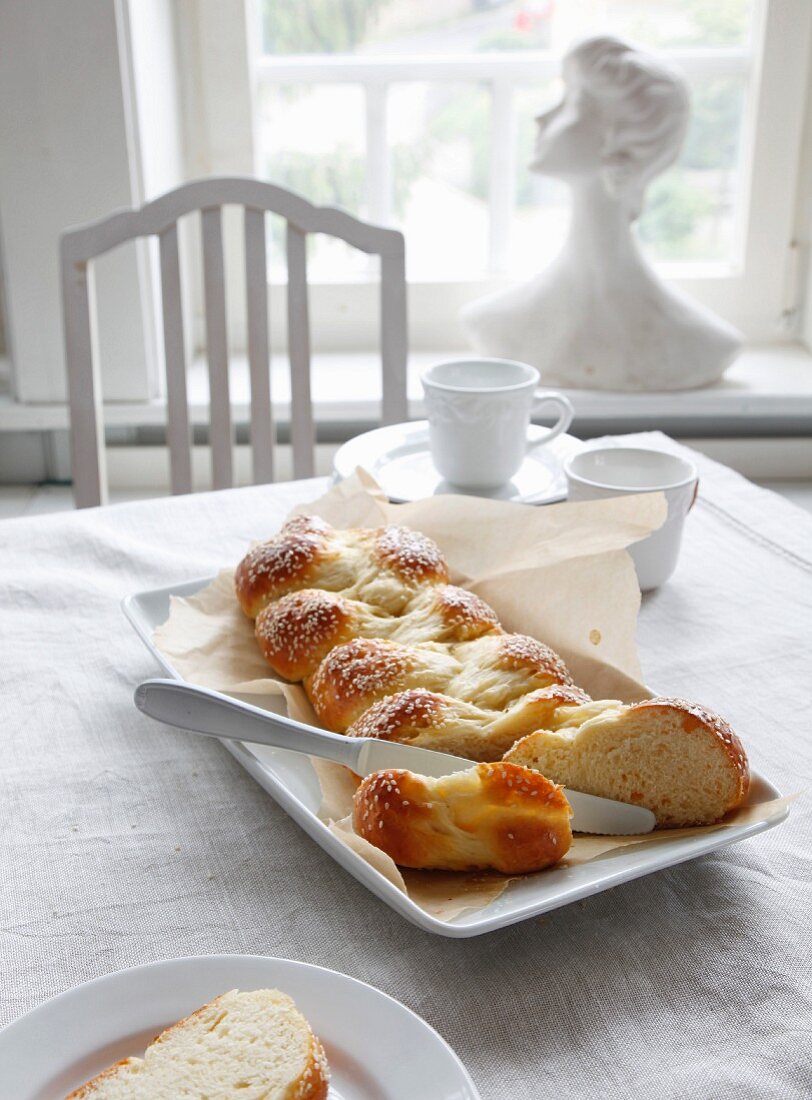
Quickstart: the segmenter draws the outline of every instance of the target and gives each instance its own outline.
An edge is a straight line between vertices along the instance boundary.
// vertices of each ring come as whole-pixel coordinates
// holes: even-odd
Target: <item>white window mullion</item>
[[[388,82],[379,80],[365,82],[366,142],[366,189],[369,221],[387,225],[391,216],[391,179],[387,129]]]
[[[489,208],[489,274],[504,274],[508,272],[511,226],[515,181],[516,159],[516,116],[513,108],[514,84],[508,77],[502,77],[492,81],[490,153]]]

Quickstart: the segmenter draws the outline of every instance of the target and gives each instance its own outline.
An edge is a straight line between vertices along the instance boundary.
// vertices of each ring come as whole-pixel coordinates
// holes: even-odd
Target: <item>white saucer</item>
[[[44,1003],[0,1032],[0,1096],[5,1100],[62,1100],[68,1093],[119,1059],[141,1054],[154,1037],[171,1024],[229,989],[277,988],[291,995],[325,1047],[331,1073],[329,1100],[415,1100],[418,1096],[438,1100],[479,1100],[479,1094],[458,1058],[437,1032],[402,1004],[363,982],[324,968],[288,960],[244,955],[218,955],[168,960],[113,973],[76,987]]]
[[[334,479],[341,480],[351,475],[358,466],[365,468],[381,486],[391,501],[401,503],[441,494],[456,493],[522,503],[543,504],[567,499],[567,484],[563,469],[563,461],[583,448],[582,442],[567,434],[560,435],[549,444],[529,453],[511,483],[494,490],[465,490],[444,481],[433,465],[429,448],[428,422],[424,420],[386,426],[360,435],[350,440],[339,449],[334,460]],[[531,424],[529,434],[530,441],[541,439],[548,429]]]

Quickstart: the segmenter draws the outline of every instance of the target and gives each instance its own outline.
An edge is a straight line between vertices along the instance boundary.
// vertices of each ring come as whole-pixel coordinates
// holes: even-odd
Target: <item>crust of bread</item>
[[[70,1094],[65,1100],[117,1100],[126,1096],[129,1100],[153,1100],[157,1096],[170,1098],[172,1085],[161,1080],[159,1064],[167,1066],[172,1057],[171,1048],[181,1046],[186,1033],[198,1032],[198,1045],[194,1048],[197,1064],[201,1061],[200,1047],[204,1056],[217,1058],[216,1045],[225,1041],[221,1038],[209,1038],[223,1018],[230,1015],[229,1024],[238,1010],[240,998],[264,995],[282,1007],[299,1028],[306,1030],[308,1044],[300,1072],[284,1083],[250,1079],[257,1071],[258,1056],[253,1053],[256,1048],[252,1045],[240,1068],[246,1079],[240,1089],[240,1095],[265,1100],[328,1100],[330,1074],[323,1047],[289,997],[274,990],[262,990],[243,995],[234,990],[218,997],[169,1027],[154,1039],[142,1058],[127,1058],[107,1068]],[[191,1088],[198,1089],[211,1100],[233,1095],[231,1086],[224,1091],[222,1081],[213,1080],[189,1082]],[[186,1064],[176,1051],[174,1070]],[[205,1021],[206,1025],[202,1030],[198,1025]],[[186,1073],[181,1074],[186,1085]]]
[[[355,832],[388,855],[398,864],[409,868],[455,870],[493,869],[510,875],[540,870],[560,860],[571,845],[570,806],[559,788],[537,772],[503,763],[480,763],[471,769],[436,779],[401,770],[380,771],[365,778],[355,794],[353,820]]]
[[[728,723],[707,708],[678,699],[657,698],[627,706],[613,701],[561,709],[555,717],[567,719],[554,730],[540,730],[521,739],[505,755],[504,760],[536,769],[555,781],[584,792],[645,806],[655,814],[658,826],[665,828],[712,824],[743,803],[749,790],[749,766],[743,747]]]
[[[319,588],[368,602],[372,607],[399,615],[418,590],[427,586],[448,583],[448,566],[438,547],[424,535],[401,527],[335,529],[316,516],[297,516],[286,523],[278,534],[252,548],[238,565],[235,574],[235,591],[243,611],[253,620],[270,603],[302,588]]]
[[[304,589],[287,595],[263,608],[257,617],[255,625],[255,636],[260,650],[273,671],[290,681],[297,681],[313,675],[321,662],[334,647],[352,639],[359,631],[359,607],[369,619],[375,617],[362,605],[336,594],[317,589]]]
[[[330,553],[329,540],[329,526],[315,516],[298,516],[288,521],[277,535],[253,547],[238,564],[235,574],[235,588],[238,600],[244,612],[253,620],[270,601],[287,593],[307,586],[318,565]]]
[[[356,639],[332,650],[305,686],[316,713],[325,727],[336,732],[345,732],[362,713],[384,696],[413,687],[424,687],[430,690],[441,690],[460,669],[448,648],[438,644],[409,647],[384,639]]]
[[[121,1060],[102,1071],[70,1094],[65,1100],[86,1100],[90,1097],[98,1097],[103,1090],[105,1084],[114,1078],[120,1077],[125,1069],[137,1063],[136,1059],[129,1058]]]
[[[373,552],[375,564],[391,572],[407,585],[416,586],[427,583],[438,584],[448,582],[448,566],[438,546],[430,539],[421,533],[405,527],[392,525],[376,530]]]

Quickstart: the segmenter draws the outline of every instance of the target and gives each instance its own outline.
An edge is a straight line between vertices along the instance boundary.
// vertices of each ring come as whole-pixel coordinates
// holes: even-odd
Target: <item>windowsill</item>
[[[812,435],[812,354],[798,344],[748,347],[720,383],[700,390],[666,393],[607,393],[595,391],[566,391],[576,408],[575,434],[588,436],[604,432],[656,428],[684,437],[798,435]],[[320,396],[315,405],[319,421],[338,425],[371,426],[377,421],[380,392],[379,359],[371,352],[314,354],[312,391]],[[36,431],[68,428],[67,408],[62,404],[22,405],[0,392],[0,431]],[[161,400],[141,403],[110,403],[104,406],[107,426],[161,425],[165,420],[165,403]],[[472,354],[462,349],[458,352],[414,352],[409,359],[409,394],[412,418],[423,416],[419,375],[431,362]],[[188,387],[193,423],[207,423],[208,383],[205,360],[199,357],[189,371]],[[232,356],[231,389],[235,422],[248,420],[249,386],[247,363],[244,356]],[[272,359],[272,389],[276,421],[285,422],[289,415],[289,386],[286,357],[279,355]],[[348,392],[362,396],[347,398]]]

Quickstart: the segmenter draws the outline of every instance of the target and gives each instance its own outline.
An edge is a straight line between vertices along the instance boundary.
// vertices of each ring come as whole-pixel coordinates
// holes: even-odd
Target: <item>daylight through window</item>
[[[364,218],[395,225],[407,235],[410,278],[417,280],[458,279],[531,273],[556,252],[566,230],[567,197],[563,185],[527,172],[534,135],[533,117],[560,96],[559,57],[576,38],[599,31],[624,35],[673,59],[689,76],[694,119],[678,163],[653,184],[637,231],[644,246],[657,262],[731,268],[738,262],[746,175],[743,166],[746,108],[752,68],[752,0],[493,0],[297,0],[264,0],[259,58],[261,167],[264,177],[301,193],[318,204],[337,204]],[[324,241],[313,249],[313,277],[332,282],[364,275],[366,261]]]

